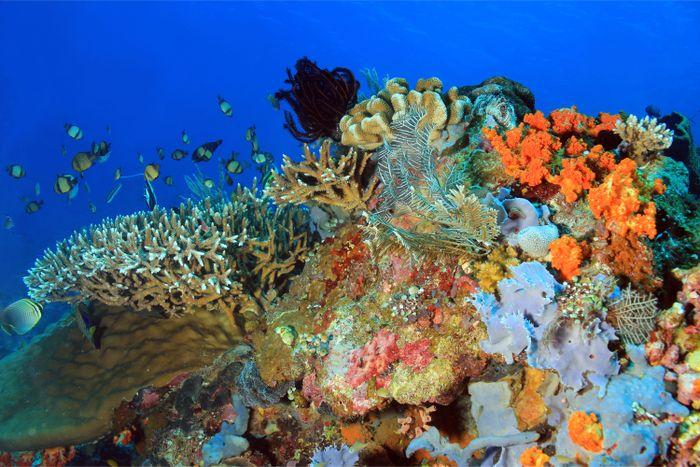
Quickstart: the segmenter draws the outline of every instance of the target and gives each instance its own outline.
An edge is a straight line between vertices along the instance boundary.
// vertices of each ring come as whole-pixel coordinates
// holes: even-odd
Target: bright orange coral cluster
[[[657,232],[655,222],[656,208],[653,202],[644,203],[640,198],[640,192],[636,186],[638,181],[636,173],[637,165],[633,160],[626,158],[619,162],[613,170],[603,181],[600,185],[590,190],[588,195],[589,205],[594,216],[598,219],[603,218],[609,231],[621,236],[625,236],[629,230],[639,236],[645,235],[650,238],[655,237]]]
[[[550,245],[551,259],[552,267],[558,270],[564,279],[568,281],[572,279],[580,274],[580,266],[584,258],[585,250],[587,246],[585,242],[579,243],[569,235],[565,235],[553,241]]]
[[[534,187],[538,185],[550,175],[547,166],[556,152],[561,148],[561,142],[547,131],[539,128],[546,127],[547,121],[539,110],[537,113],[526,116],[526,121],[532,122],[532,126],[526,128],[524,123],[506,132],[504,139],[495,129],[484,128],[483,133],[500,156],[507,174],[517,179],[520,183]]]
[[[575,201],[583,191],[590,188],[597,177],[614,165],[614,154],[603,149],[600,145],[590,146],[590,139],[598,135],[600,131],[612,129],[619,116],[601,113],[598,121],[594,118],[579,113],[575,107],[553,110],[548,118],[540,111],[525,115],[521,124],[501,135],[493,128],[483,128],[482,133],[500,157],[507,174],[515,178],[522,184],[535,188],[545,181],[559,186],[569,202]],[[557,166],[560,156],[562,159],[562,171],[556,175],[550,173],[552,168]]]
[[[550,456],[544,453],[541,449],[536,446],[532,446],[524,451],[523,452],[520,457],[520,462],[522,467],[545,467],[550,460]]]
[[[601,452],[603,448],[604,434],[602,424],[598,422],[598,419],[595,413],[588,414],[582,411],[577,411],[571,414],[568,424],[568,430],[569,436],[574,443],[582,448],[592,452]]]
[[[594,123],[594,119],[588,117],[578,112],[576,106],[572,106],[571,108],[564,108],[553,111],[549,114],[552,121],[552,131],[558,135],[571,134],[581,134],[586,133],[587,129]]]

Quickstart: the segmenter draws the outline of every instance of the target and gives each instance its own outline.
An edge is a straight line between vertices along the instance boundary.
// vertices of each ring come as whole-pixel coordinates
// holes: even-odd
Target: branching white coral
[[[656,118],[651,118],[647,116],[640,120],[634,115],[629,115],[626,120],[618,120],[614,129],[614,133],[618,135],[623,141],[620,149],[626,154],[634,159],[639,163],[643,163],[653,157],[659,155],[661,151],[670,147],[673,139],[673,131],[667,128],[665,124],[657,122]]]

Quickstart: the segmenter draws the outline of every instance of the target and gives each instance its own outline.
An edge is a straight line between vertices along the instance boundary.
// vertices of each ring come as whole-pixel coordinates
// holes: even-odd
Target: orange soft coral
[[[598,116],[599,123],[593,125],[588,129],[588,134],[593,137],[597,137],[601,131],[612,131],[616,123],[620,118],[620,114],[610,114],[602,112]]]
[[[588,147],[583,141],[579,139],[574,136],[572,136],[568,141],[566,145],[566,155],[573,156],[582,154]]]
[[[603,243],[603,248],[598,247],[596,254],[601,261],[609,266],[615,275],[622,276],[647,290],[652,290],[658,287],[661,283],[660,279],[654,275],[653,258],[653,253],[643,240],[631,231],[624,235],[610,234],[608,241]]]
[[[541,449],[536,446],[532,446],[524,451],[523,452],[520,457],[520,462],[522,467],[545,467],[548,463],[551,457],[544,453]]]
[[[523,117],[523,121],[527,124],[532,128],[536,130],[543,131],[547,131],[550,127],[550,123],[548,119],[544,115],[541,111],[536,111],[535,113],[527,114]]]
[[[656,209],[653,202],[643,203],[640,199],[636,173],[637,165],[632,159],[623,159],[603,181],[599,186],[591,189],[588,196],[589,206],[595,218],[599,219],[603,218],[607,229],[616,234],[623,236],[630,230],[637,235],[645,235],[651,238],[656,237],[656,228],[655,221]]]
[[[578,158],[564,159],[562,162],[562,169],[558,175],[551,178],[551,182],[560,186],[560,192],[564,195],[567,202],[572,202],[576,201],[581,193],[585,190],[591,188],[591,183],[595,180],[596,174],[586,165],[586,157],[576,157]]]
[[[483,133],[500,156],[507,174],[516,178],[520,183],[534,187],[538,185],[550,175],[546,164],[550,162],[555,152],[561,148],[561,142],[545,130],[538,129],[544,124],[540,113],[531,115],[527,119],[535,125],[528,128],[523,124],[506,132],[505,138],[498,134],[494,129],[484,128]]]
[[[552,267],[558,270],[564,279],[568,281],[572,279],[580,274],[580,266],[584,258],[584,253],[587,245],[584,241],[580,244],[573,238],[567,235],[565,235],[553,241],[550,245],[551,259]]]
[[[602,426],[595,413],[588,414],[582,411],[573,412],[568,423],[568,430],[569,436],[574,443],[582,448],[595,453],[602,451],[603,447],[604,434]]]
[[[571,108],[565,108],[556,110],[550,113],[550,118],[552,122],[552,129],[554,133],[558,135],[571,134],[584,134],[593,123],[593,119],[582,114],[578,113],[576,106],[572,106]]]

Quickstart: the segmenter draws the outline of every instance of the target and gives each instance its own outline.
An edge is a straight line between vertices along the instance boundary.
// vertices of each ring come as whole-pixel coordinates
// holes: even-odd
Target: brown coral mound
[[[225,314],[204,311],[188,314],[177,320],[164,319],[154,314],[137,314],[121,308],[101,307],[96,309],[101,335],[101,350],[92,350],[71,317],[63,319],[25,348],[0,361],[0,374],[7,376],[0,379],[0,450],[28,450],[81,443],[95,438],[108,431],[113,410],[125,399],[131,399],[140,388],[148,386],[162,386],[181,373],[192,371],[212,362],[214,358],[242,340],[240,331]]]
[[[285,278],[304,258],[307,246],[306,218],[302,211],[291,206],[275,209],[268,198],[258,198],[255,193],[239,187],[230,203],[214,202],[208,199],[196,204],[189,202],[174,210],[161,209],[108,219],[59,243],[55,251],[47,250],[25,279],[31,297],[38,301],[61,301],[73,303],[86,299],[97,300],[107,305],[127,306],[136,310],[154,310],[170,316],[192,312],[196,307],[232,313],[238,302],[237,298],[245,293],[257,297],[272,288],[281,286]]]
[[[308,146],[304,144],[304,161],[297,163],[292,162],[288,156],[284,156],[282,174],[275,174],[273,182],[267,189],[266,194],[281,204],[299,204],[311,202],[340,208],[349,212],[368,209],[368,203],[378,184],[378,179],[371,175],[371,165],[368,165],[372,154],[351,149],[348,153],[335,159],[331,154],[331,140],[324,140],[317,157]]]

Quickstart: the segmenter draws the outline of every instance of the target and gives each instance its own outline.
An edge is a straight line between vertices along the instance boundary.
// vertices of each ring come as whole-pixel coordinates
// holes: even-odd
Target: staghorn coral
[[[411,108],[404,117],[391,124],[395,137],[391,144],[387,144],[377,153],[378,161],[377,170],[383,186],[377,211],[368,215],[369,225],[366,230],[375,244],[382,248],[397,244],[416,255],[426,252],[442,255],[472,256],[486,254],[498,233],[497,210],[485,205],[461,183],[461,173],[453,168],[446,168],[446,175],[440,175],[435,165],[433,151],[428,142],[430,127],[420,128],[420,123],[425,115],[425,109]]]
[[[61,301],[73,303],[86,299],[96,300],[109,305],[128,306],[136,310],[154,310],[169,316],[193,312],[198,308],[233,312],[238,303],[237,297],[248,294],[258,298],[270,289],[283,285],[286,277],[305,258],[308,234],[305,215],[298,208],[288,207],[274,209],[267,198],[258,198],[255,192],[239,187],[229,203],[215,203],[208,199],[196,204],[190,202],[170,211],[161,209],[108,219],[59,243],[55,251],[47,250],[25,277],[30,296],[39,301]]]
[[[368,209],[368,203],[375,191],[379,180],[375,177],[367,175],[371,168],[368,164],[371,154],[350,149],[348,153],[340,156],[337,160],[331,155],[331,140],[325,140],[319,149],[319,157],[312,153],[308,145],[304,145],[304,154],[305,160],[299,163],[293,163],[287,155],[283,159],[282,174],[275,173],[272,183],[266,188],[266,194],[280,204],[291,204],[313,203],[337,207],[349,212]]]
[[[338,67],[332,70],[322,69],[305,56],[296,62],[294,76],[288,68],[286,82],[292,87],[288,90],[280,90],[275,94],[275,98],[281,101],[287,101],[292,108],[299,122],[301,129],[297,126],[292,115],[289,111],[285,111],[286,127],[295,139],[305,143],[311,143],[322,137],[328,137],[339,140],[338,124],[346,111],[356,103],[359,83],[349,69]]]
[[[640,120],[634,115],[630,115],[624,120],[618,120],[613,131],[622,139],[620,150],[624,155],[631,158],[641,165],[653,158],[659,156],[661,152],[671,146],[673,139],[673,131],[667,128],[665,123],[657,123],[656,118],[651,118],[647,116]]]
[[[372,151],[382,146],[385,141],[392,142],[395,136],[391,123],[404,117],[411,107],[421,107],[426,110],[419,127],[430,126],[428,140],[433,144],[439,139],[444,142],[456,139],[455,135],[450,135],[450,130],[453,130],[470,117],[471,100],[459,94],[456,87],[450,88],[444,97],[440,94],[443,87],[442,82],[437,78],[420,79],[413,90],[409,90],[408,83],[404,78],[393,78],[386,82],[383,90],[376,95],[357,104],[340,121],[341,140],[342,144]]]
[[[632,290],[630,284],[620,292],[619,297],[611,301],[608,306],[608,318],[613,325],[617,330],[621,338],[625,343],[634,344],[641,344],[646,340],[655,326],[655,319],[658,313],[656,298],[651,295],[642,293]]]

